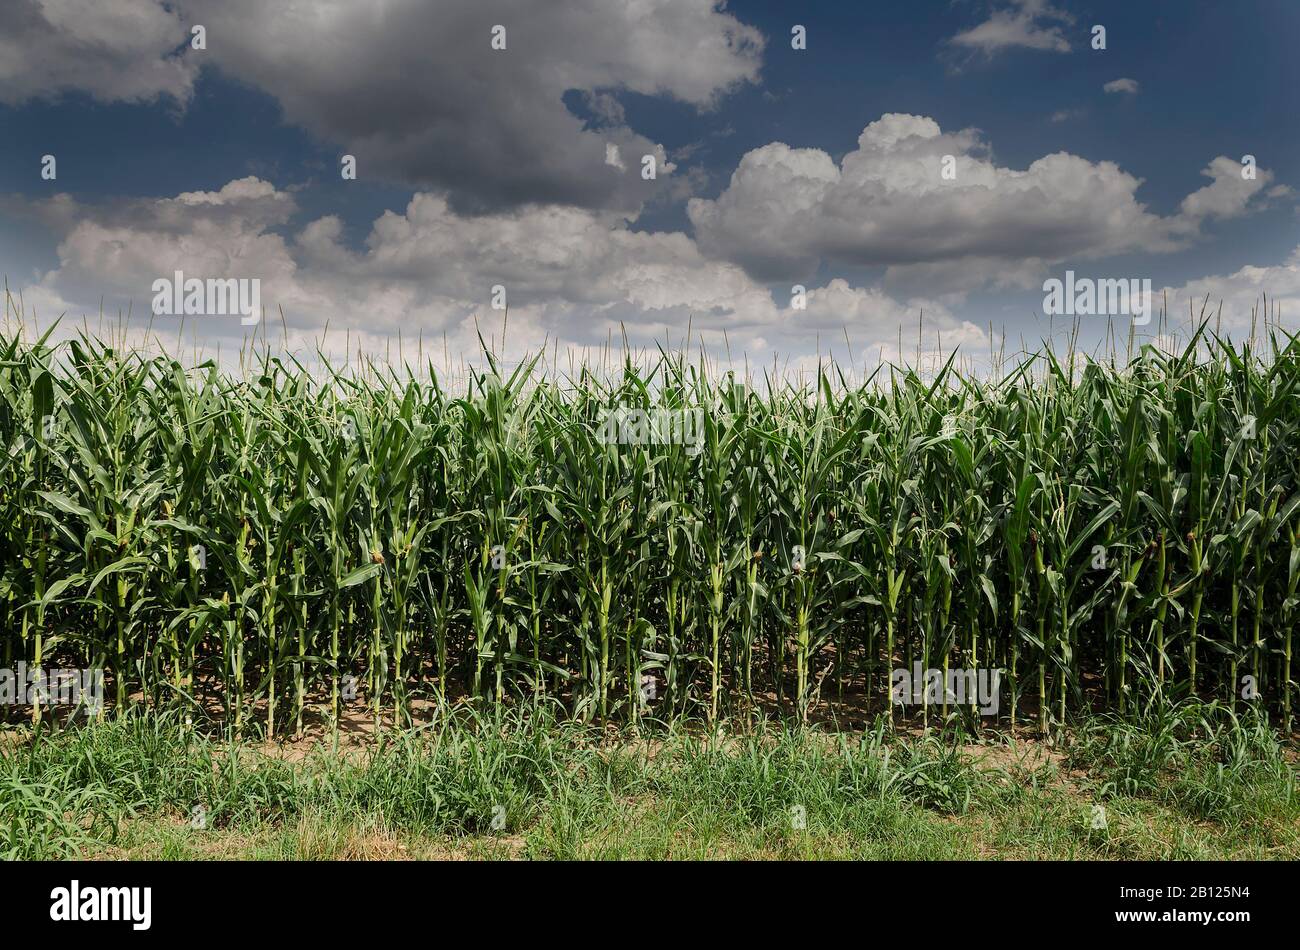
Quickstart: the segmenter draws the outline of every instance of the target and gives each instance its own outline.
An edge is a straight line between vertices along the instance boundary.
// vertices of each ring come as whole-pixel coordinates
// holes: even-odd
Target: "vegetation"
[[[242,376],[114,347],[87,336],[60,344],[0,334],[0,618],[2,665],[105,667],[116,711],[138,704],[215,713],[237,731],[300,732],[315,709],[334,724],[354,682],[377,722],[408,725],[418,704],[470,698],[484,708],[551,698],[580,722],[744,718],[766,711],[804,720],[847,703],[886,709],[893,667],[1005,669],[1001,721],[1050,730],[1095,706],[1130,719],[1176,699],[1216,698],[1243,716],[1256,709],[1289,729],[1295,700],[1292,635],[1300,602],[1300,344],[1272,328],[1265,348],[1227,342],[1203,325],[1179,354],[1146,348],[1124,362],[1045,350],[984,378],[890,368],[858,384],[824,364],[807,383],[763,373],[744,381],[669,354],[564,378],[535,358],[506,373],[489,354],[463,391],[447,392],[432,369],[307,369],[287,358],[252,354]],[[608,412],[621,408],[701,412],[699,444],[620,444],[601,438]],[[925,718],[976,721],[979,711],[944,703]]]
[[[565,711],[543,706],[475,714],[467,706],[441,710],[428,726],[385,733],[381,739],[335,753],[321,746],[301,757],[286,754],[293,746],[262,746],[206,736],[175,712],[135,712],[56,733],[24,726],[20,741],[0,746],[0,858],[448,858],[569,858],[1180,859],[1300,857],[1300,800],[1293,770],[1271,733],[1250,714],[1237,720],[1223,707],[1186,704],[1154,713],[1167,727],[1134,729],[1126,724],[1090,722],[1063,758],[1042,744],[990,735],[980,744],[955,745],[947,735],[900,736],[882,719],[863,733],[831,735],[791,723],[762,722],[742,736],[668,729],[653,738],[573,723]]]

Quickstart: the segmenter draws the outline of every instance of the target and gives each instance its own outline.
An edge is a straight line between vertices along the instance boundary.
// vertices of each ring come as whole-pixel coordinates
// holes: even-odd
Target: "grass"
[[[54,733],[11,732],[0,756],[0,856],[11,858],[562,859],[1077,859],[1300,858],[1300,802],[1293,765],[1271,731],[1219,707],[1188,703],[1161,712],[1155,723],[1091,721],[1060,749],[990,735],[975,744],[953,734],[898,735],[885,724],[851,735],[768,721],[739,733],[698,733],[672,726],[638,733],[578,725],[544,705],[524,714],[444,710],[436,725],[387,734],[376,741],[342,747],[251,744],[203,734],[174,714],[138,714]]]

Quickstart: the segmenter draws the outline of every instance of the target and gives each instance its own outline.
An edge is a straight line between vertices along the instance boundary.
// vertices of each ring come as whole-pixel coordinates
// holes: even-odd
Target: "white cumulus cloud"
[[[892,347],[900,326],[914,327],[923,310],[928,330],[956,343],[970,331],[940,302],[923,296],[896,299],[877,288],[858,288],[839,278],[807,291],[805,308],[796,308],[793,295],[773,294],[734,263],[707,258],[685,232],[637,232],[616,214],[562,206],[533,206],[479,215],[461,215],[439,194],[417,193],[402,211],[380,214],[359,247],[346,242],[342,220],[331,214],[293,227],[297,206],[291,194],[250,176],[213,191],[185,193],[166,199],[124,199],[89,205],[64,196],[36,201],[5,199],[6,210],[41,221],[58,236],[58,265],[19,290],[47,316],[66,310],[72,316],[133,309],[136,324],[148,322],[153,281],[181,269],[188,279],[258,278],[271,334],[281,334],[280,307],[291,339],[308,340],[325,326],[356,331],[374,345],[400,334],[406,339],[447,340],[452,354],[474,354],[479,330],[499,328],[505,315],[490,308],[495,285],[505,287],[512,348],[535,350],[548,341],[567,348],[599,347],[625,333],[638,347],[682,339],[687,331],[719,352],[725,345],[759,358],[810,352],[820,336],[835,341],[847,330],[856,347]],[[188,317],[189,330],[204,339],[235,341],[244,331],[235,317]],[[165,334],[179,329],[175,318],[156,318],[155,325]]]
[[[1187,246],[1207,218],[1238,216],[1253,207],[1273,175],[1261,168],[1254,180],[1242,180],[1237,162],[1217,157],[1205,171],[1214,181],[1185,200],[1179,214],[1163,216],[1150,211],[1136,196],[1142,181],[1108,160],[1095,162],[1062,151],[1046,155],[1019,169],[997,165],[977,131],[944,132],[932,118],[889,113],[864,128],[856,147],[837,164],[825,151],[771,143],[746,154],[717,199],[691,199],[687,210],[702,250],[709,255],[741,264],[759,280],[807,278],[822,264],[888,268],[888,279],[899,285],[923,284],[935,292],[984,285],[1025,286],[1044,264],[1138,252],[1164,252]]]
[[[1047,0],[1013,0],[1009,5],[993,10],[987,20],[950,38],[949,42],[954,46],[964,48],[990,56],[1009,49],[1019,48],[1065,53],[1071,48],[1061,25],[1073,24],[1073,17],[1067,12],[1054,6]]]

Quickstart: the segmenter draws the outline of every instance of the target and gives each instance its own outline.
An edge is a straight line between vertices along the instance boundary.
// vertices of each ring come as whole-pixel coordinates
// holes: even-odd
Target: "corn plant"
[[[778,710],[803,721],[850,702],[897,717],[888,686],[894,668],[999,668],[1006,685],[1000,719],[1050,733],[1086,707],[1138,716],[1162,698],[1213,697],[1292,721],[1293,629],[1300,611],[1300,343],[1272,326],[1265,347],[1235,344],[1200,325],[1180,353],[1143,349],[1123,359],[1044,349],[986,376],[888,366],[856,385],[827,363],[807,379],[773,373],[743,378],[669,351],[563,375],[535,357],[506,370],[490,352],[459,391],[449,392],[432,365],[398,370],[371,362],[314,369],[264,349],[247,351],[241,372],[113,347],[86,334],[60,343],[0,331],[0,636],[4,664],[103,667],[114,709],[171,705],[278,736],[361,712],[380,725],[410,722],[419,700],[499,706],[555,698],[580,720],[722,719]],[[692,440],[647,431],[611,440],[602,424],[612,410],[699,414],[704,424]],[[922,721],[981,718],[973,703],[951,704],[916,711]]]

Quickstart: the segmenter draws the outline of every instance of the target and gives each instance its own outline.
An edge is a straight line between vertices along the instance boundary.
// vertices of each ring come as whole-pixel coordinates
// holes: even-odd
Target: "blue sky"
[[[988,334],[1035,338],[1046,331],[1041,282],[1071,269],[1100,278],[1149,278],[1158,290],[1222,301],[1229,326],[1244,327],[1260,290],[1278,297],[1286,321],[1300,304],[1299,129],[1291,96],[1299,86],[1300,5],[1287,0],[1103,2],[1044,0],[783,3],[752,0],[656,0],[648,17],[615,0],[383,0],[274,5],[245,0],[105,0],[89,13],[73,2],[13,0],[0,15],[0,271],[44,317],[131,307],[146,325],[151,281],[181,267],[194,276],[260,278],[264,305],[284,307],[292,342],[304,344],[325,325],[353,328],[374,348],[396,333],[450,337],[453,347],[473,350],[475,318],[496,325],[489,288],[508,288],[513,335],[522,347],[596,345],[622,324],[639,344],[692,331],[759,356],[809,357],[821,341],[851,339],[855,358],[884,352],[903,326],[913,338],[918,311],[953,345],[988,350]],[[238,320],[210,315],[190,328],[202,340],[239,338]],[[640,155],[655,153],[664,172],[651,184],[637,176]],[[927,180],[944,154],[957,157],[955,182]],[[357,180],[339,177],[341,154],[358,156]],[[1247,153],[1260,171],[1250,182],[1234,172]],[[506,25],[507,49],[490,49],[490,28]],[[207,49],[189,47],[192,25],[205,25]],[[806,27],[807,49],[791,49],[791,26]],[[1090,48],[1094,23],[1106,27],[1106,50]],[[793,284],[808,288],[808,309],[792,306]],[[57,179],[40,178],[45,154],[57,158]],[[1104,316],[1083,325],[1084,339],[1101,337]]]

